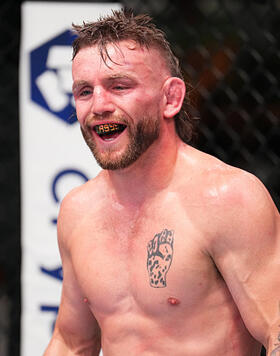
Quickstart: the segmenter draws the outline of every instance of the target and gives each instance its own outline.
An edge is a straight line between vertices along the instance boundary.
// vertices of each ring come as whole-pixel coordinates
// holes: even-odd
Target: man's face
[[[162,87],[169,75],[163,60],[157,51],[153,49],[142,49],[132,41],[122,41],[117,45],[108,45],[109,60],[107,57],[106,63],[101,59],[98,48],[94,46],[81,49],[73,61],[73,92],[76,104],[76,111],[84,138],[94,155],[97,161],[103,169],[117,169],[126,168],[137,160],[155,141],[159,137],[162,117],[162,104],[163,98]]]

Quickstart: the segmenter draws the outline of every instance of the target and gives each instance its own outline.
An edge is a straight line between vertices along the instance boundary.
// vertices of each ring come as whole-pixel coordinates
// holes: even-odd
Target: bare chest
[[[156,316],[171,305],[187,309],[191,308],[212,291],[218,278],[217,273],[209,257],[204,254],[202,245],[203,237],[201,231],[183,214],[173,214],[171,207],[168,211],[161,211],[150,216],[146,214],[141,216],[137,219],[114,219],[109,215],[98,222],[88,221],[81,225],[72,247],[72,262],[81,289],[95,314],[110,315],[116,313],[126,313],[130,311],[143,311],[151,316]]]

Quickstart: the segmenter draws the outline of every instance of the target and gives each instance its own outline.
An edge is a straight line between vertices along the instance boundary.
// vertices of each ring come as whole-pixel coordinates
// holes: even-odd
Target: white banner
[[[71,92],[72,81],[71,74],[71,45],[73,38],[71,27],[72,22],[80,24],[84,21],[93,21],[102,14],[109,13],[111,9],[121,8],[119,4],[39,2],[25,2],[22,6],[22,29],[20,67],[20,122],[21,144],[21,183],[22,249],[22,308],[21,331],[21,356],[37,356],[42,355],[50,339],[58,309],[61,290],[62,272],[56,237],[56,221],[60,203],[67,192],[74,187],[83,183],[97,174],[99,169],[82,138],[78,124],[75,120],[73,98]]]

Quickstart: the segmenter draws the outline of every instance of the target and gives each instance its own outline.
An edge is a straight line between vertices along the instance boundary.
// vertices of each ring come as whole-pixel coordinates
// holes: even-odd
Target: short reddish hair
[[[73,60],[80,49],[94,45],[98,46],[102,59],[110,58],[107,51],[107,45],[111,43],[117,44],[119,42],[125,40],[133,40],[142,47],[157,49],[160,53],[166,64],[172,76],[180,78],[184,80],[180,67],[178,58],[174,54],[171,49],[170,45],[163,31],[156,27],[151,17],[145,14],[139,15],[134,15],[132,10],[123,9],[121,10],[113,10],[111,15],[103,16],[94,22],[83,23],[83,25],[77,25],[73,24],[73,28],[77,36],[73,43]],[[184,100],[181,110],[176,116],[175,123],[176,131],[179,137],[186,143],[192,140],[196,118],[191,117],[190,112],[190,102],[189,91],[187,91]],[[186,87],[190,88],[189,83]]]

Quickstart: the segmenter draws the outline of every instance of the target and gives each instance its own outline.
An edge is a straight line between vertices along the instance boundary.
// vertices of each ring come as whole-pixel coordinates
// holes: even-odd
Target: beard
[[[117,170],[126,168],[136,161],[159,137],[160,129],[160,119],[158,114],[156,118],[148,116],[144,117],[135,124],[133,124],[123,119],[119,119],[115,121],[126,125],[126,130],[129,138],[129,142],[122,154],[116,154],[116,150],[113,148],[109,148],[103,153],[99,150],[92,133],[89,125],[86,125],[84,129],[81,125],[81,130],[85,141],[93,154],[97,162],[102,169],[111,170]]]

